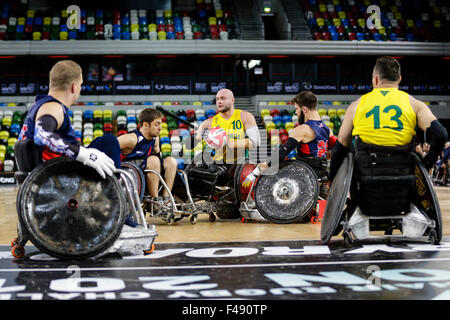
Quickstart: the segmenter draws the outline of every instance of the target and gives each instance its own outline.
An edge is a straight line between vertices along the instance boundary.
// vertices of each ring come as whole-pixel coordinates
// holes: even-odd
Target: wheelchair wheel
[[[126,170],[130,173],[132,174],[135,179],[140,200],[142,203],[145,194],[146,188],[146,180],[143,171],[135,164],[131,162],[123,162],[121,165],[121,169]]]
[[[124,222],[127,206],[124,194],[117,178],[113,176],[102,179],[95,170],[86,166],[79,162],[66,158],[56,158],[42,164],[32,171],[24,182],[18,196],[18,214],[19,222],[33,244],[42,251],[52,256],[64,259],[83,259],[95,256],[109,248],[120,235]]]
[[[254,164],[239,164],[236,168],[234,178],[234,188],[235,196],[237,200],[237,201],[239,205],[242,201],[246,201],[251,188],[251,186],[244,188],[242,184],[247,176],[255,169],[256,165]],[[253,190],[251,197],[254,199],[254,192]]]
[[[416,180],[416,187],[415,187],[417,196],[414,199],[413,203],[424,212],[431,219],[435,221],[436,225],[435,229],[428,231],[431,233],[430,238],[430,242],[439,243],[442,239],[443,232],[442,229],[442,220],[441,211],[438,199],[435,190],[434,190],[432,181],[428,174],[428,173],[421,161],[416,154],[412,154],[416,164],[415,170]]]
[[[294,161],[282,162],[277,173],[270,175],[261,175],[255,186],[255,200],[256,206],[260,214],[266,219],[271,222],[284,224],[293,223],[304,219],[314,207],[317,203],[319,191],[318,179],[316,174],[312,168],[303,162],[298,160]]]
[[[330,189],[326,206],[323,216],[321,228],[321,242],[324,244],[328,244],[332,237],[338,235],[342,229],[342,225],[340,223],[344,218],[349,219],[349,213],[353,212],[353,207],[348,199],[348,194],[352,185],[352,181],[354,165],[352,153],[348,153],[344,159],[333,181]]]

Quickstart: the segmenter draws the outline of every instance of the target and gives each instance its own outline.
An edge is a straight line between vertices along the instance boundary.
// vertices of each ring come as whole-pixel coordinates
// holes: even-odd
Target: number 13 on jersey
[[[400,131],[403,129],[403,122],[399,119],[402,115],[402,111],[400,107],[396,105],[390,105],[384,108],[383,108],[382,112],[388,114],[393,110],[394,114],[390,116],[390,121],[392,121],[396,122],[397,126],[395,127],[387,125],[384,125],[381,127]],[[374,129],[379,129],[381,128],[380,120],[381,116],[380,113],[380,106],[376,105],[369,111],[365,114],[366,118],[373,117]],[[384,120],[383,123],[385,122]]]

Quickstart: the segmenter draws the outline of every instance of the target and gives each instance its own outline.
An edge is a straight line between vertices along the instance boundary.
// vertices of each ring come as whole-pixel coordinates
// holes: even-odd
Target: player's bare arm
[[[433,121],[437,119],[431,111],[429,107],[423,102],[417,99],[410,95],[409,97],[411,105],[417,117],[417,123],[420,129],[424,131],[426,131],[430,126],[432,121]]]
[[[340,128],[338,136],[338,140],[344,147],[349,148],[351,144],[352,138],[353,124],[353,120],[355,115],[356,109],[360,101],[360,98],[358,99],[352,103],[350,105],[347,109],[345,114],[344,119]]]
[[[57,123],[57,128],[58,130],[64,121],[64,115],[63,110],[61,104],[60,104],[56,102],[49,102],[44,104],[43,104],[36,114],[36,121],[41,117],[45,115],[50,115],[56,119]]]
[[[128,154],[133,150],[137,143],[137,138],[136,134],[132,133],[128,133],[130,134],[125,134],[118,137],[117,139],[118,139],[121,151],[124,155]]]
[[[196,139],[198,140],[202,140],[202,137],[204,130],[210,128],[212,124],[212,118],[209,118],[202,122],[197,130],[196,135]]]
[[[153,151],[155,151],[152,153],[158,154],[160,151],[160,144],[159,137],[157,137],[155,142]]]

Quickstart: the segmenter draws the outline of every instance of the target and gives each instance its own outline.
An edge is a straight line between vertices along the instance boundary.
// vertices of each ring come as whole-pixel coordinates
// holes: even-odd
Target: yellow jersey
[[[417,120],[416,115],[410,103],[408,94],[396,88],[375,88],[370,92],[362,96],[360,101],[357,107],[353,122],[353,136],[358,136],[366,143],[384,146],[400,146],[408,144],[416,134],[415,130]]]
[[[235,108],[232,116],[228,119],[223,118],[220,112],[214,116],[212,120],[211,127],[219,127],[223,129],[227,132],[227,140],[241,140],[245,139],[245,131],[241,117],[241,110]],[[242,150],[242,155],[240,151],[238,155],[236,150],[231,150],[225,146],[225,147],[220,150],[216,150],[216,153],[213,158],[216,163],[236,163],[237,159],[245,155],[245,150]]]

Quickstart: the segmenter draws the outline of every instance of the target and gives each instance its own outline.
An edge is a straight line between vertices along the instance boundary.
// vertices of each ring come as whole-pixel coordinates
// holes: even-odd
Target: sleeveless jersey
[[[245,132],[243,124],[241,117],[241,110],[235,109],[232,116],[228,120],[223,118],[223,116],[219,113],[213,117],[211,127],[219,127],[223,129],[227,132],[227,138],[234,140],[241,140],[245,139]],[[216,150],[216,153],[213,158],[215,162],[232,163],[236,163],[237,159],[242,156],[237,154],[235,149],[233,156],[229,155],[227,157],[227,151],[230,152],[232,151],[225,147],[220,150]]]
[[[314,131],[316,136],[314,140],[308,143],[301,143],[298,147],[297,153],[310,156],[315,157],[326,157],[326,152],[328,148],[328,142],[330,130],[321,120],[308,120],[305,124],[309,126]]]
[[[121,161],[127,161],[139,159],[144,159],[140,166],[145,169],[146,165],[146,160],[152,153],[156,141],[156,137],[149,140],[145,138],[139,130],[134,130],[133,133],[135,133],[137,137],[137,143],[134,148],[129,154],[125,155],[121,154]]]
[[[417,123],[416,115],[410,103],[408,94],[395,88],[375,88],[370,92],[362,96],[357,108],[353,122],[353,136],[359,136],[363,142],[383,146],[401,146],[410,143],[415,133],[416,121]]]
[[[56,102],[60,104],[63,109],[64,119],[62,125],[54,132],[71,144],[79,144],[76,137],[75,131],[72,126],[68,112],[68,108],[62,103],[53,97],[48,95],[41,95],[36,97],[35,101],[27,115],[20,132],[18,140],[29,139],[34,139],[35,127],[35,118],[38,111],[43,104],[50,102]],[[62,156],[62,154],[56,153],[51,151],[46,147],[42,147],[42,157],[44,161],[57,157]]]

